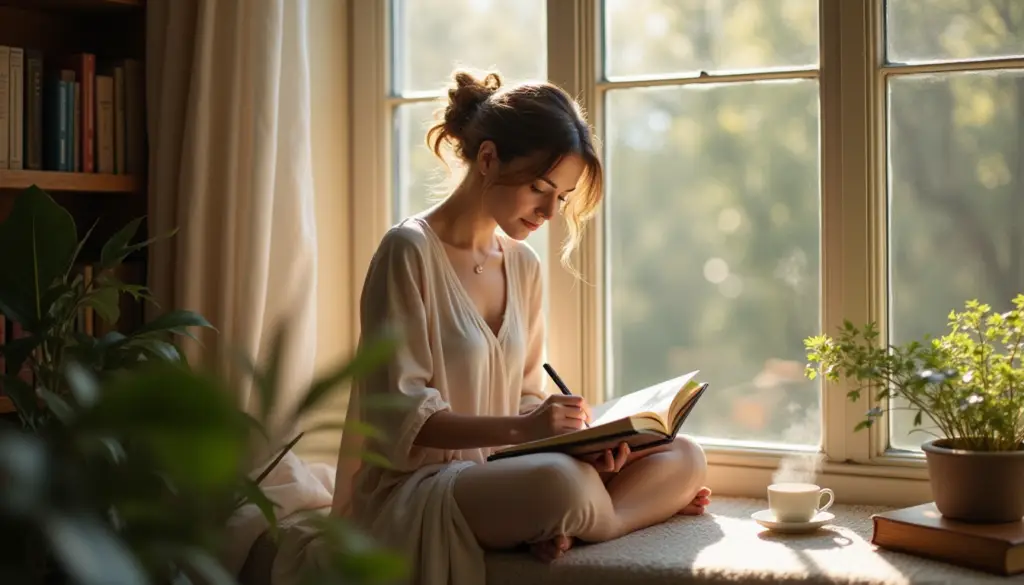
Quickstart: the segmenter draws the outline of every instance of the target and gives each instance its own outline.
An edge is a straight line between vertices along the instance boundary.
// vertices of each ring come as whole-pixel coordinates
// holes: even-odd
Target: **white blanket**
[[[303,461],[290,451],[261,484],[265,493],[277,506],[276,513],[280,530],[270,583],[272,585],[297,585],[303,568],[315,562],[314,557],[316,534],[312,528],[301,523],[307,512],[329,513],[334,493],[335,470],[333,466],[319,463],[311,464]],[[227,569],[237,576],[245,563],[253,544],[269,527],[265,517],[255,504],[247,504],[238,510],[228,523],[228,545],[222,555],[222,561]]]

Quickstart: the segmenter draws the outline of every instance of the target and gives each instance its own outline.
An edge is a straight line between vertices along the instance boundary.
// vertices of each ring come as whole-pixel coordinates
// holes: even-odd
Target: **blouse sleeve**
[[[546,377],[543,368],[545,357],[545,327],[543,311],[543,288],[540,261],[531,248],[528,255],[529,268],[525,271],[528,285],[527,290],[527,343],[522,390],[518,412],[523,413],[534,408],[543,402],[547,396],[545,388]]]
[[[363,334],[368,337],[387,328],[398,334],[397,348],[387,363],[359,381],[363,397],[362,417],[382,435],[379,439],[367,439],[367,445],[388,460],[392,467],[400,471],[411,471],[424,465],[444,461],[444,450],[415,446],[414,441],[426,420],[436,412],[451,409],[438,390],[428,385],[433,376],[433,363],[426,308],[428,271],[422,251],[409,236],[392,232],[384,239],[368,270],[361,300],[361,322]]]

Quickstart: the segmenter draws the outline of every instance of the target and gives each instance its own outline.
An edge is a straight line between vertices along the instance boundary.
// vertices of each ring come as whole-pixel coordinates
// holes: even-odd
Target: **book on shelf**
[[[145,150],[144,78],[141,59],[99,57],[89,52],[48,54],[34,48],[0,45],[0,170],[37,170],[128,175],[141,173],[145,168]]]
[[[516,444],[497,451],[488,457],[490,461],[540,452],[561,452],[577,455],[585,455],[599,452],[605,449],[615,449],[620,442],[628,442],[632,451],[639,451],[672,441],[709,385],[695,380],[698,370],[608,401],[592,409],[593,419],[590,427],[543,439]]]
[[[872,543],[881,548],[922,557],[1003,576],[1015,575],[1024,572],[1024,521],[990,524],[970,523],[944,518],[932,501],[924,504],[879,513],[872,516],[873,524]]]

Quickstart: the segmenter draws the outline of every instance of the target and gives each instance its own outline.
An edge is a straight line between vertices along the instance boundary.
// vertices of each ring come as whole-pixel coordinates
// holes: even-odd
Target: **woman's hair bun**
[[[466,71],[460,70],[452,74],[456,85],[448,90],[449,101],[444,114],[444,123],[447,134],[461,141],[465,136],[465,130],[475,114],[481,107],[503,84],[499,73],[491,72],[481,79]]]

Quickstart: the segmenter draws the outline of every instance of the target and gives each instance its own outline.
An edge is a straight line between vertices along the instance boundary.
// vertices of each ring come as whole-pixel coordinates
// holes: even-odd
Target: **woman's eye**
[[[560,195],[558,198],[560,202],[564,203],[568,201],[567,200],[568,198],[564,195]]]
[[[540,194],[544,194],[544,191],[536,186],[535,185],[531,185],[531,190],[536,193]]]

